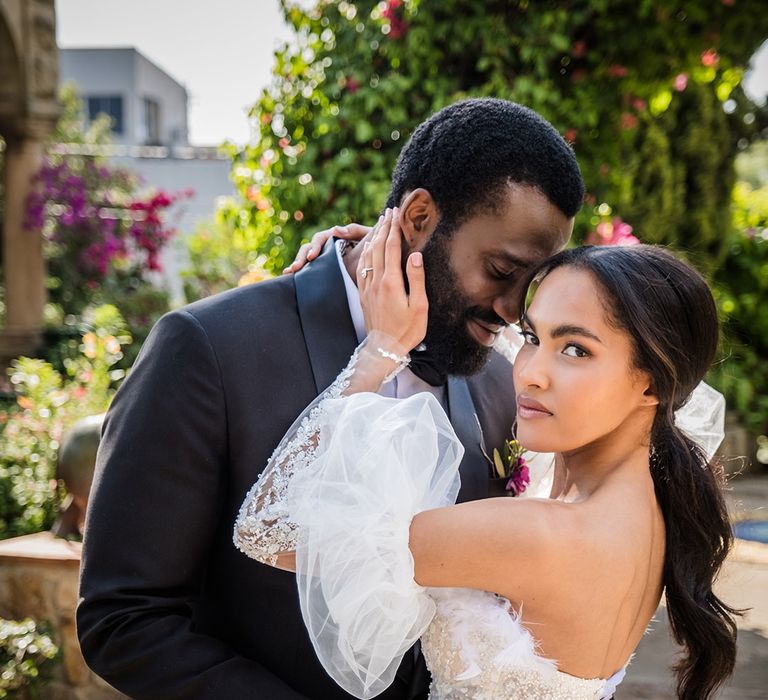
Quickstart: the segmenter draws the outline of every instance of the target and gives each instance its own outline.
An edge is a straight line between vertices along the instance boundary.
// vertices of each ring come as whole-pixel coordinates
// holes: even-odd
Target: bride
[[[382,218],[360,257],[357,278],[369,333],[335,383],[300,416],[245,499],[234,529],[234,544],[253,559],[296,572],[302,615],[324,669],[356,698],[373,698],[391,683],[401,658],[419,638],[432,677],[431,700],[597,699],[610,697],[665,592],[672,632],[684,650],[677,671],[677,696],[685,700],[707,700],[732,671],[735,658],[735,611],[716,597],[711,586],[729,550],[732,536],[718,475],[699,446],[675,424],[675,413],[685,404],[715,358],[718,331],[717,312],[709,288],[697,272],[661,249],[647,246],[586,248],[564,251],[532,270],[519,314],[523,344],[514,363],[518,439],[528,450],[556,453],[554,484],[549,498],[494,498],[455,505],[462,447],[438,401],[427,392],[404,399],[383,398],[374,392],[409,362],[408,352],[424,338],[428,307],[420,252],[409,255],[405,292],[397,211]]]

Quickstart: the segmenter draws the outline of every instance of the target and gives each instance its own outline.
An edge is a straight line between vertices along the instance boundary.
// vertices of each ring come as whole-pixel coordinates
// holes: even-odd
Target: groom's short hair
[[[499,195],[509,183],[518,183],[535,187],[570,219],[581,209],[584,196],[584,184],[573,150],[548,121],[529,108],[506,100],[491,98],[478,98],[459,101],[442,109],[418,126],[400,154],[393,173],[387,207],[398,206],[407,193],[417,188],[424,188],[430,192],[440,212],[445,231],[452,231],[482,208],[498,210]]]

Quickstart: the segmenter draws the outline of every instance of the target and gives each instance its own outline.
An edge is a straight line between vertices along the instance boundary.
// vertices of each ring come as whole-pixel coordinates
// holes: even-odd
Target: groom
[[[245,698],[277,700],[349,698],[320,667],[301,621],[294,575],[258,563],[240,554],[232,544],[233,525],[242,500],[294,419],[339,373],[366,332],[353,275],[358,251],[337,241],[300,274],[232,290],[167,314],[155,326],[106,417],[86,525],[77,627],[84,656],[93,670],[131,698],[222,700]],[[504,100],[466,100],[445,108],[418,127],[397,161],[387,206],[398,206],[407,251],[422,250],[431,310],[424,350],[414,353],[413,365],[381,390],[402,398],[420,391],[432,391],[445,408],[466,450],[461,467],[461,501],[487,497],[489,470],[482,446],[501,446],[515,417],[511,367],[490,348],[505,320],[514,318],[513,301],[525,268],[565,246],[583,197],[583,183],[572,151],[552,127],[533,112]],[[426,697],[428,677],[417,650],[405,657],[394,684],[380,698],[403,700]]]

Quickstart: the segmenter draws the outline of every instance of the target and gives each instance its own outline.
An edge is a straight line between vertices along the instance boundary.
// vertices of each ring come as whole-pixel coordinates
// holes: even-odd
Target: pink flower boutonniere
[[[511,496],[518,496],[524,493],[530,483],[530,472],[524,456],[527,451],[516,439],[505,440],[502,452],[494,447],[493,454],[493,461],[496,472],[500,478],[508,478],[505,489]]]

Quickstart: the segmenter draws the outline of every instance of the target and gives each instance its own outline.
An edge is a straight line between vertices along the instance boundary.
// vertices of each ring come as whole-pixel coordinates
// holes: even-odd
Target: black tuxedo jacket
[[[333,245],[324,254],[296,275],[235,289],[166,314],[154,327],[106,416],[86,524],[77,622],[82,651],[91,669],[132,698],[256,699],[349,698],[321,669],[301,620],[294,575],[252,561],[232,546],[233,524],[244,497],[295,417],[343,370],[357,342]],[[470,380],[449,378],[447,392],[451,421],[467,452],[461,465],[461,501],[487,497],[489,466],[480,449],[483,437],[488,450],[501,445],[514,419],[511,366],[495,353],[486,370]],[[427,675],[409,653],[395,682],[380,698],[405,700],[426,695]]]

